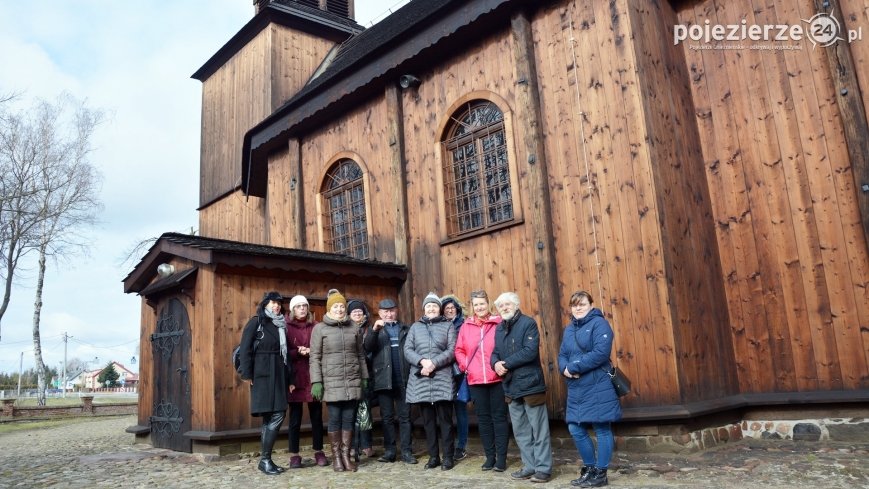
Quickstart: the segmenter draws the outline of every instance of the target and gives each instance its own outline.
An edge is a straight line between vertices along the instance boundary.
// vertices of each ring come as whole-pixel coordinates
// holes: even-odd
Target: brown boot
[[[341,456],[341,432],[336,431],[334,432],[328,432],[328,436],[333,457],[332,469],[336,472],[342,472],[346,470],[342,463]]]
[[[347,471],[357,472],[357,467],[353,459],[350,455],[350,449],[353,439],[353,431],[341,431],[341,451],[342,463]]]

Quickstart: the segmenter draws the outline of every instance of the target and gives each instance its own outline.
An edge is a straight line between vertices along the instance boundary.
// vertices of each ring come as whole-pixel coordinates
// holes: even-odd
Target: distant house
[[[67,387],[74,390],[87,389],[92,389],[104,387],[97,380],[101,372],[108,367],[104,366],[94,370],[82,371],[72,376],[67,382]],[[124,387],[136,387],[139,381],[139,377],[138,373],[134,372],[119,362],[113,361],[112,364],[119,374],[118,383]]]

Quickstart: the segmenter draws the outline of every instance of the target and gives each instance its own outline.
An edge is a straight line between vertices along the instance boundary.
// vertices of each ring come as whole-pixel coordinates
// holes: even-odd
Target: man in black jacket
[[[395,419],[398,419],[402,454],[400,459],[409,464],[416,464],[417,460],[412,453],[411,425],[410,420],[410,407],[406,402],[406,388],[409,372],[409,366],[404,358],[403,351],[409,326],[401,323],[397,320],[398,308],[394,300],[387,298],[380,301],[378,314],[380,318],[373,325],[364,338],[363,344],[366,351],[372,354],[373,378],[373,388],[378,396],[384,436],[384,454],[377,460],[389,463],[396,461],[396,440]]]
[[[501,377],[505,395],[509,400],[509,408],[515,441],[519,448],[523,467],[510,475],[515,479],[529,479],[533,482],[548,482],[552,472],[552,459],[548,415],[546,402],[546,386],[539,354],[539,330],[536,322],[519,311],[519,296],[513,292],[505,292],[496,299],[495,304],[503,320],[496,330],[495,348],[491,358],[493,369]]]

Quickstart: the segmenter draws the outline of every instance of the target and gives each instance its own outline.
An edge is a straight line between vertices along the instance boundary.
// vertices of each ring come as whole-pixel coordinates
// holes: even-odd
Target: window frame
[[[370,189],[367,169],[358,156],[352,153],[342,152],[329,160],[320,182],[317,201],[318,231],[322,250],[326,252],[363,260],[372,260],[374,254],[372,248],[370,199],[369,192],[365,189]],[[335,250],[330,198],[340,193],[348,195],[351,190],[361,186],[362,196],[361,201],[365,215],[365,228],[363,233],[365,240],[364,245],[352,245],[352,239],[354,232],[352,228],[353,218],[348,219],[349,228],[347,235],[351,242],[347,252]],[[361,178],[342,183],[337,188],[330,188],[330,177],[340,166],[348,162],[355,164],[361,173]],[[365,246],[365,256],[361,257],[352,252],[360,246]],[[348,203],[345,207],[349,209],[352,203]]]
[[[439,128],[439,139],[436,143],[437,180],[441,234],[440,245],[445,245],[483,235],[489,234],[524,223],[523,209],[516,160],[515,138],[513,137],[512,112],[504,99],[489,91],[474,91],[453,102]],[[448,166],[451,159],[450,151],[448,147],[449,137],[458,123],[454,117],[463,115],[470,104],[477,102],[486,102],[495,106],[502,113],[502,120],[496,123],[504,133],[507,164],[511,194],[512,219],[472,230],[451,235],[448,214],[456,214],[455,210],[448,209],[449,204],[446,186]],[[485,200],[485,188],[480,192]],[[467,138],[476,141],[471,133]]]

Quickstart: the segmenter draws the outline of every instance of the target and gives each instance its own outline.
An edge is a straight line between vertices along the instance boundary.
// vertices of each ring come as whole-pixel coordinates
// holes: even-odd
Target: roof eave
[[[423,20],[410,38],[403,35],[388,40],[378,48],[389,47],[375,56],[365,57],[361,62],[349,65],[335,74],[326,82],[297,100],[285,104],[247,132],[244,137],[242,159],[242,188],[247,195],[265,197],[266,185],[261,182],[250,182],[255,173],[251,165],[255,158],[257,164],[273,149],[279,146],[296,132],[300,125],[315,118],[331,106],[339,103],[343,106],[359,97],[363,89],[410,63],[422,53],[440,43],[497,10],[502,10],[509,4],[520,6],[532,3],[528,0],[475,0],[457,4],[450,4],[434,15]]]
[[[193,74],[190,77],[204,82],[264,29],[272,23],[296,29],[331,40],[337,43],[342,42],[351,36],[365,30],[359,24],[345,25],[304,11],[280,4],[269,3],[267,7],[259,12]]]

